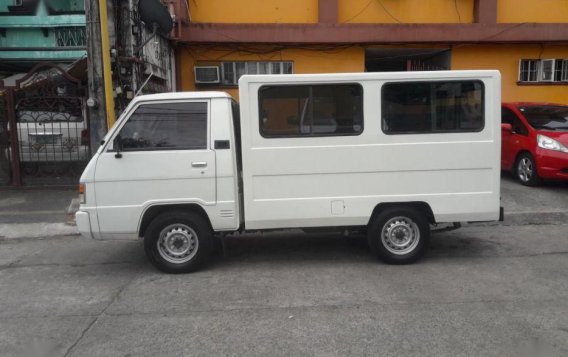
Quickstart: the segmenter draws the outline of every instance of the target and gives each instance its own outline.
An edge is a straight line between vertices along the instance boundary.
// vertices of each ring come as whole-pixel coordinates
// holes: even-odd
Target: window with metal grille
[[[561,68],[560,79],[562,81],[568,82],[568,59],[563,59],[562,62]]]
[[[82,47],[86,46],[86,36],[85,27],[60,27],[54,29],[55,38],[58,47]]]
[[[519,82],[568,82],[568,59],[521,59],[519,63],[519,76],[518,78]]]
[[[519,82],[536,82],[538,78],[538,68],[539,60],[529,59],[521,59],[519,67]]]
[[[252,61],[250,62],[223,62],[221,66],[222,74],[222,84],[227,85],[237,85],[240,77],[245,74],[293,74],[293,66],[292,62],[256,62]]]

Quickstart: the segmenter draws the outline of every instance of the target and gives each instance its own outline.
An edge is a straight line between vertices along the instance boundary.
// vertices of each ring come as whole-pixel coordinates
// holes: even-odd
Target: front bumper
[[[539,148],[536,154],[537,170],[540,177],[544,179],[563,180],[568,180],[568,153],[549,150]]]
[[[88,212],[81,211],[77,211],[75,215],[76,223],[78,229],[82,236],[93,239],[94,238],[91,230],[91,226],[89,214]]]

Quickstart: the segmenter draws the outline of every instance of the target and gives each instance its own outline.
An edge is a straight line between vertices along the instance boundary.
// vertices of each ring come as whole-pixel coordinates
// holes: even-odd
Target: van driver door
[[[169,203],[197,203],[201,205],[214,205],[216,201],[216,173],[215,152],[211,149],[210,136],[210,101],[201,99],[192,101],[143,102],[134,109],[106,149],[99,157],[96,164],[95,181],[95,190],[99,228],[103,238],[118,238],[122,235],[131,235],[137,231],[143,211],[151,205]]]

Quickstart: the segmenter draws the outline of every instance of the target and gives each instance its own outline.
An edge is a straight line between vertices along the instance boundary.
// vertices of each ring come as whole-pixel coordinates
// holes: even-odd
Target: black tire
[[[514,171],[515,178],[523,185],[528,186],[536,186],[540,184],[541,180],[538,175],[536,163],[534,159],[530,153],[525,152],[520,154],[515,162]]]
[[[213,246],[212,231],[207,221],[200,215],[193,212],[171,211],[160,214],[152,221],[145,232],[144,241],[144,246],[146,254],[151,263],[160,270],[169,273],[186,273],[196,271],[207,261],[211,254]]]
[[[384,209],[373,217],[369,225],[367,235],[370,248],[377,255],[379,259],[386,263],[400,265],[413,263],[420,259],[424,254],[429,244],[430,232],[429,223],[425,214],[421,211],[411,207],[399,206]]]

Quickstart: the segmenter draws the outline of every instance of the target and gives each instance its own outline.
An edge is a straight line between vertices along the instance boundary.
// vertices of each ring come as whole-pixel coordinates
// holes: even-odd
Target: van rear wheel
[[[168,273],[185,273],[194,271],[201,267],[207,260],[210,256],[213,247],[212,232],[206,221],[198,214],[191,212],[174,211],[162,213],[151,222],[146,231],[144,238],[144,245],[146,254],[151,263],[159,269]]]
[[[409,264],[414,262],[421,258],[428,247],[430,232],[428,220],[422,212],[411,207],[391,207],[382,211],[374,217],[370,223],[368,231],[368,240],[370,248],[376,253],[379,259],[389,264]]]

